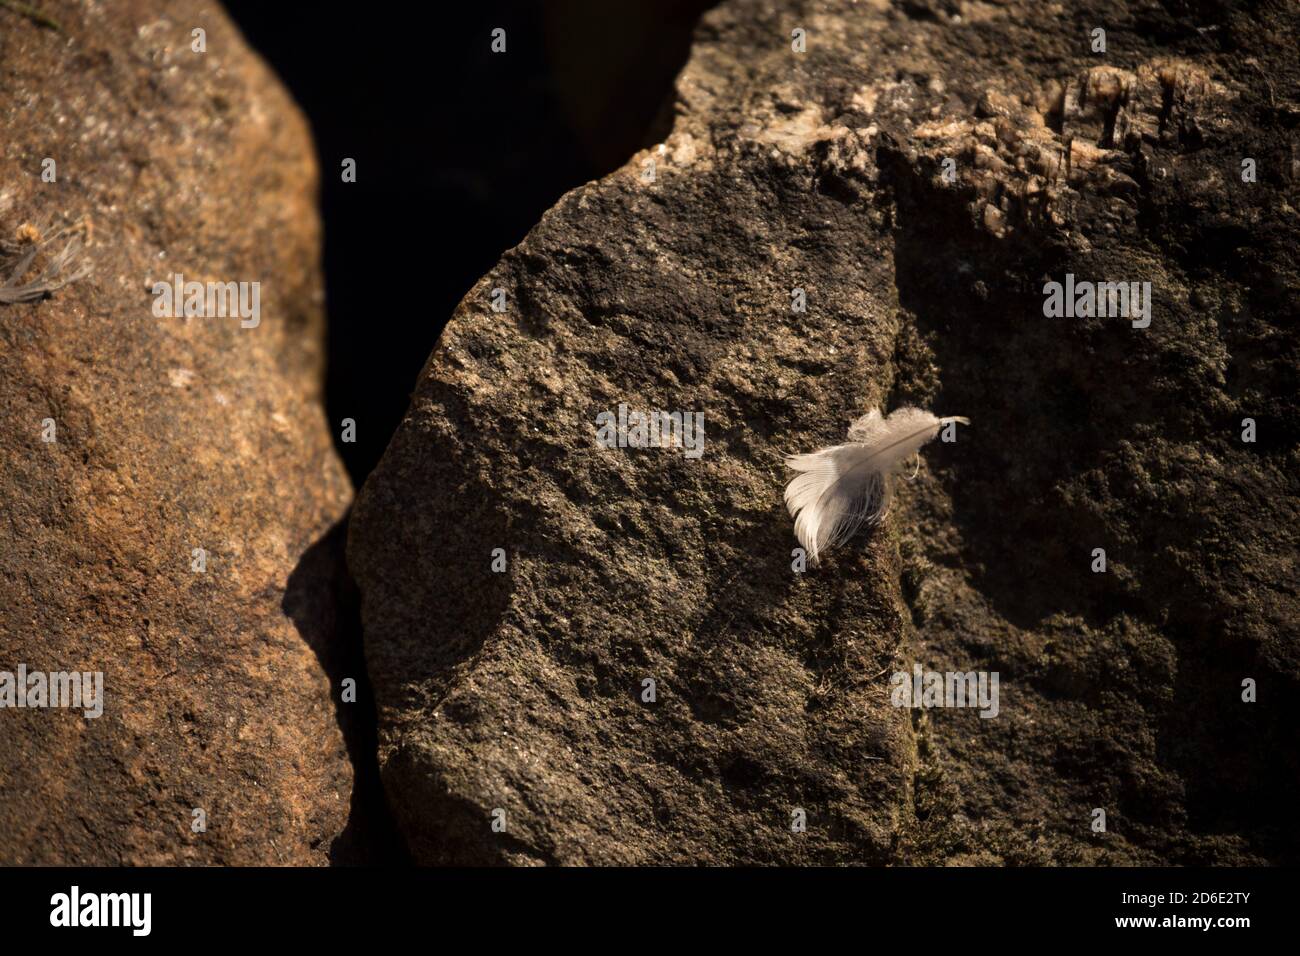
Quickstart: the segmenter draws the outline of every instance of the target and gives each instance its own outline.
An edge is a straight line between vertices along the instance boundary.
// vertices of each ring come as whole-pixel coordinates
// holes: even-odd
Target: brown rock
[[[0,864],[300,864],[324,862],[347,818],[352,776],[335,712],[338,695],[327,676],[329,610],[285,593],[300,557],[341,518],[349,498],[349,483],[333,452],[320,401],[322,308],[313,158],[305,123],[287,96],[215,5],[115,0],[101,4],[44,3],[59,29],[44,28],[10,7],[0,8],[0,204],[0,280],[35,247],[39,252],[14,289],[48,271],[57,280],[88,264],[94,272],[40,300],[0,306],[0,671],[102,671],[104,714],[94,720],[64,709],[0,709]],[[260,282],[260,318],[158,318],[152,288],[176,273],[200,282]],[[330,596],[312,563],[295,576],[294,590]],[[60,271],[50,263],[73,239],[82,245]],[[191,50],[194,29],[206,30],[206,53]],[[55,160],[56,182],[41,180],[45,157]],[[206,813],[206,833],[191,829],[196,808]],[[193,571],[195,548],[206,552],[206,571]]]
[[[362,593],[367,659],[380,704],[380,765],[398,816],[419,860],[514,863],[738,862],[1227,863],[1295,860],[1297,653],[1297,302],[1294,140],[1296,22],[1284,4],[1207,4],[1194,22],[1147,7],[1136,31],[1127,4],[1090,0],[1065,17],[1032,0],[967,5],[733,0],[706,14],[679,84],[673,133],[607,178],[569,193],[462,301],[422,374],[406,420],[358,498],[348,556]],[[841,441],[849,420],[873,405],[913,403],[974,420],[956,446],[932,446],[889,520],[808,574],[793,573],[782,454]],[[707,446],[697,461],[672,448],[608,449],[597,444],[597,415],[620,407],[704,413]],[[999,672],[1000,713],[890,707],[890,671]],[[1043,277],[1152,283],[1151,325],[1134,329],[1128,317],[1045,317]],[[1108,24],[1112,56],[1099,63],[1080,24]],[[1242,155],[1257,157],[1269,180],[1240,181]],[[1248,416],[1269,436],[1249,445],[1239,435]],[[807,53],[791,51],[793,28],[807,30]],[[807,292],[807,313],[791,311],[794,288]],[[790,832],[795,810],[807,811],[807,833]],[[1092,573],[1096,547],[1108,553],[1107,573]],[[1259,685],[1258,702],[1242,701],[1244,679]]]

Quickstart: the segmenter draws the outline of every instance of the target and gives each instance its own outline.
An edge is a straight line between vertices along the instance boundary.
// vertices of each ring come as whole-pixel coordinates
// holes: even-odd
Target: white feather
[[[878,523],[887,512],[891,495],[891,477],[896,467],[937,435],[942,427],[952,422],[969,425],[969,420],[959,416],[940,418],[916,407],[898,408],[885,419],[876,408],[853,423],[848,430],[848,443],[805,454],[788,456],[785,463],[798,473],[788,484],[783,498],[795,523],[795,535],[815,565],[821,553],[850,538],[862,525]]]

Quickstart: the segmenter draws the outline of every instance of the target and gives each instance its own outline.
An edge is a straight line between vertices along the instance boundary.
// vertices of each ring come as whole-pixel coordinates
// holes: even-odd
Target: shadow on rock
[[[336,714],[353,768],[354,782],[348,824],[329,849],[332,865],[399,865],[411,862],[395,826],[380,780],[376,756],[376,709],[363,657],[358,595],[354,584],[347,572],[344,556],[348,520],[346,516],[305,551],[290,576],[281,605],[329,677]],[[349,678],[356,680],[356,703],[342,702],[342,682]]]

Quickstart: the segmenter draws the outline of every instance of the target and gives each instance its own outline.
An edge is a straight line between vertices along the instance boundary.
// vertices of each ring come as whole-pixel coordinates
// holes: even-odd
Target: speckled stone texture
[[[568,193],[465,297],[421,375],[406,419],[358,498],[348,558],[362,593],[367,661],[380,703],[380,768],[398,819],[418,861],[520,863],[854,863],[1109,864],[1294,862],[1298,661],[1296,223],[1297,20],[1286,2],[727,2],[705,15],[677,89],[673,132],[606,178]],[[876,403],[971,417],[955,444],[934,443],[886,522],[805,575],[793,572],[782,455],[839,442],[849,421]],[[703,412],[707,445],[697,461],[674,449],[605,449],[596,442],[596,415],[626,402],[633,409]],[[1000,713],[891,707],[889,675],[912,667],[1000,673]],[[1070,273],[1083,280],[1152,282],[1152,324],[1140,330],[1123,318],[1046,318],[1042,285]],[[1258,161],[1258,183],[1241,182],[1242,157]],[[1090,50],[1092,28],[1107,30],[1107,53]],[[793,288],[806,290],[807,313],[791,311]],[[806,30],[807,53],[791,51],[793,29]],[[1258,703],[1242,702],[1244,679],[1257,681]],[[1245,417],[1257,422],[1258,441],[1241,442]],[[1094,548],[1106,550],[1107,571],[1093,574]],[[506,291],[506,311],[492,311],[492,289]]]
[[[106,705],[98,720],[63,710],[0,709],[0,864],[324,864],[348,817],[353,781],[329,678],[332,578],[328,563],[299,560],[344,514],[351,488],[330,444],[319,393],[323,317],[314,164],[307,126],[286,94],[213,3],[113,1],[40,4],[63,28],[46,30],[11,9],[0,9],[0,238],[12,252],[65,232],[40,253],[36,269],[72,235],[83,237],[93,273],[43,301],[0,308],[0,669],[103,671]],[[242,329],[237,318],[155,318],[151,286],[178,271],[188,279],[261,283],[261,323]],[[41,182],[42,158],[56,159],[58,182]],[[191,52],[191,30],[206,30],[207,53]],[[191,571],[195,548],[207,551],[206,573]],[[206,833],[191,830],[196,807],[206,812]],[[41,440],[46,418],[55,421],[57,442]]]

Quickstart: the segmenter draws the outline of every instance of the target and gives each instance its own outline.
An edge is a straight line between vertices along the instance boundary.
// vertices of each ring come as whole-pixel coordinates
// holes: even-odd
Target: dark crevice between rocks
[[[665,137],[671,124],[672,82],[685,62],[695,23],[716,0],[558,0],[541,5],[519,0],[468,5],[409,5],[396,14],[304,17],[296,7],[253,0],[227,0],[226,6],[249,40],[280,75],[311,121],[320,166],[328,324],[326,406],[336,447],[358,489],[376,465],[407,410],[411,390],[445,323],[466,291],[518,242],[565,191],[612,172],[637,150]],[[345,521],[306,551],[289,582],[283,606],[327,671],[356,780],[349,825],[330,850],[335,864],[403,863],[410,860],[386,801],[377,765],[375,709],[365,665],[356,590],[344,562]],[[436,56],[395,55],[402,36],[437,44]],[[346,676],[357,679],[357,703],[341,704],[339,687]],[[507,53],[490,52],[491,31],[498,26],[507,30]],[[342,159],[357,160],[356,183],[341,182]],[[341,421],[355,419],[355,442],[341,442]],[[328,593],[310,591],[312,580],[329,580]]]
[[[717,0],[549,0],[544,4],[515,0],[456,5],[405,5],[398,13],[305,17],[293,5],[251,0],[227,0],[226,6],[251,43],[275,68],[311,121],[321,171],[328,334],[327,406],[336,445],[357,488],[374,467],[405,412],[417,376],[457,303],[566,191],[616,170],[637,150],[662,139],[669,129],[672,83],[686,60],[695,22]],[[397,55],[404,37],[436,45],[435,55]],[[341,163],[345,156],[357,160],[356,183],[342,183]],[[497,26],[506,30],[506,53],[491,53],[491,33]],[[340,422],[347,417],[356,420],[356,442],[342,443]]]
[[[345,568],[344,555],[348,518],[343,519],[305,551],[289,578],[281,608],[294,623],[303,641],[314,651],[329,680],[330,692],[354,775],[348,824],[329,849],[332,865],[398,865],[410,863],[405,845],[396,827],[381,784],[377,759],[377,724],[375,703],[363,656],[359,604],[356,588]],[[350,678],[356,681],[356,702],[343,702],[343,681]]]

